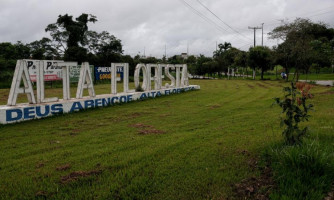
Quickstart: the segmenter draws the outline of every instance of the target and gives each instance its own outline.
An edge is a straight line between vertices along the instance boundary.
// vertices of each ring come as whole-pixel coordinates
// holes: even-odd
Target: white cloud
[[[221,19],[240,33],[232,30],[203,7],[195,0],[184,0],[192,7],[212,21],[204,20],[189,7],[180,0],[137,0],[97,0],[93,1],[85,0],[0,0],[0,42],[15,42],[19,40],[28,43],[48,35],[43,31],[47,25],[56,21],[58,15],[67,13],[76,17],[83,13],[93,14],[97,16],[98,22],[89,26],[92,30],[101,31],[106,30],[123,41],[125,53],[134,55],[145,50],[146,55],[157,56],[161,57],[164,53],[166,44],[168,55],[180,54],[187,51],[188,46],[190,54],[200,54],[211,55],[215,49],[216,43],[231,42],[233,46],[247,50],[253,43],[253,32],[247,26],[260,26],[264,22],[264,45],[274,45],[276,41],[268,40],[266,34],[279,24],[278,20],[287,18],[292,21],[297,17],[309,17],[316,21],[323,21],[334,27],[334,2],[330,0],[265,0],[254,0],[250,1],[240,0],[199,0]],[[261,30],[257,30],[257,44],[261,43]]]

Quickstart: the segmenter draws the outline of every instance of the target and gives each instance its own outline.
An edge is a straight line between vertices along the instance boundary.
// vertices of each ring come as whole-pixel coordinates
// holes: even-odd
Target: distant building
[[[181,57],[184,59],[187,59],[188,58],[188,54],[186,53],[181,53]]]

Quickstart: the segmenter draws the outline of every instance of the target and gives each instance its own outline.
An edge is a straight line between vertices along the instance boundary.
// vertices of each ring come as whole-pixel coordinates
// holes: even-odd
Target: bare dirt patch
[[[68,133],[72,136],[75,136],[79,134],[80,132],[80,130],[78,129],[72,129],[70,133]]]
[[[212,105],[208,108],[213,109],[220,108],[222,106],[218,104],[213,104],[215,105]]]
[[[136,123],[138,124],[133,124],[129,125],[130,127],[139,128],[152,128],[154,127],[150,125],[146,125],[141,123]]]
[[[318,94],[322,95],[333,95],[334,93],[334,91],[326,91]]]
[[[59,171],[65,171],[71,168],[71,165],[70,164],[66,164],[61,166],[56,167],[56,170]]]
[[[250,153],[246,150],[244,150],[238,149],[236,152],[242,155],[249,156],[250,156]]]
[[[71,183],[69,182],[75,181],[81,178],[87,177],[94,176],[98,175],[102,173],[102,170],[93,170],[91,171],[76,171],[72,172],[68,175],[64,176],[61,177],[61,183],[64,184]]]
[[[35,197],[38,198],[45,198],[46,199],[48,195],[49,194],[45,191],[38,191],[37,193],[36,191]]]
[[[237,152],[249,158],[247,162],[248,165],[251,171],[260,170],[261,173],[259,177],[252,176],[252,177],[243,180],[239,183],[232,185],[235,196],[239,199],[265,200],[269,200],[269,195],[274,187],[274,184],[272,172],[268,165],[263,167],[259,167],[258,164],[258,159],[251,156],[251,154],[246,150],[237,150]]]
[[[143,115],[141,114],[143,113],[135,112],[134,113],[130,113],[125,115],[126,118],[128,119],[132,119],[137,118]]]
[[[268,87],[260,83],[256,83],[259,87],[265,88],[269,88]]]
[[[39,162],[36,164],[36,168],[41,168],[45,166],[45,163],[41,162]]]
[[[165,131],[152,128],[153,129],[146,129],[140,130],[137,132],[141,135],[156,134],[162,134],[166,133]]]
[[[138,132],[138,134],[142,135],[155,134],[162,134],[166,133],[165,131],[156,129],[155,130],[154,126],[142,124],[140,123],[136,123],[138,124],[132,124],[128,126],[133,127],[139,129]]]
[[[282,87],[279,85],[277,85],[267,81],[264,81],[263,83],[270,86],[277,87]]]
[[[121,122],[122,120],[122,118],[118,117],[110,116],[112,117],[108,117],[104,118],[109,122],[111,121],[112,122]]]
[[[247,84],[248,87],[252,89],[254,89],[254,86],[253,85]]]
[[[269,195],[272,190],[274,186],[272,178],[272,173],[270,169],[266,167],[266,169],[262,171],[260,176],[258,177],[253,177],[242,180],[240,183],[235,184],[233,189],[237,197],[241,199],[245,199],[264,200],[269,200]]]
[[[326,200],[334,200],[334,185],[333,183],[332,191],[328,193],[328,195],[323,199]]]

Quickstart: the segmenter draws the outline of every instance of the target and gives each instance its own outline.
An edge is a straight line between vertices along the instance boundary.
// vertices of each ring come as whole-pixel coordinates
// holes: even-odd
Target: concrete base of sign
[[[111,94],[97,95],[94,97],[85,97],[78,99],[60,100],[56,102],[43,103],[37,104],[18,104],[15,106],[0,106],[0,124],[5,124],[18,122],[35,119],[42,118],[54,115],[73,112],[91,108],[109,106],[118,103],[126,103],[132,101],[139,100],[143,100],[149,98],[153,98],[165,95],[175,94],[192,90],[200,89],[200,86],[196,85],[192,85],[188,86],[175,88],[166,88],[158,90],[154,90],[142,92],[124,93],[120,93],[113,95]]]

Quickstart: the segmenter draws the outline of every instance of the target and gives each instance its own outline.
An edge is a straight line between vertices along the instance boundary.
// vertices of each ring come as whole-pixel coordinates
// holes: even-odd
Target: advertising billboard
[[[96,67],[94,68],[95,74],[95,80],[111,80],[111,67]],[[117,68],[117,81],[119,81],[123,80],[123,78],[124,70],[122,66],[116,66]]]
[[[60,60],[42,60],[44,68],[44,81],[53,81],[62,80],[62,68],[64,61]],[[69,66],[70,78],[70,82],[78,82],[80,74],[80,71],[81,65],[78,65],[77,62],[64,62]],[[30,60],[26,59],[24,63],[27,66],[30,77],[31,82],[36,82],[36,77],[37,73],[36,68],[37,63],[41,60]],[[92,76],[93,77],[94,77],[93,68],[95,67],[92,65],[90,65],[90,69]]]

